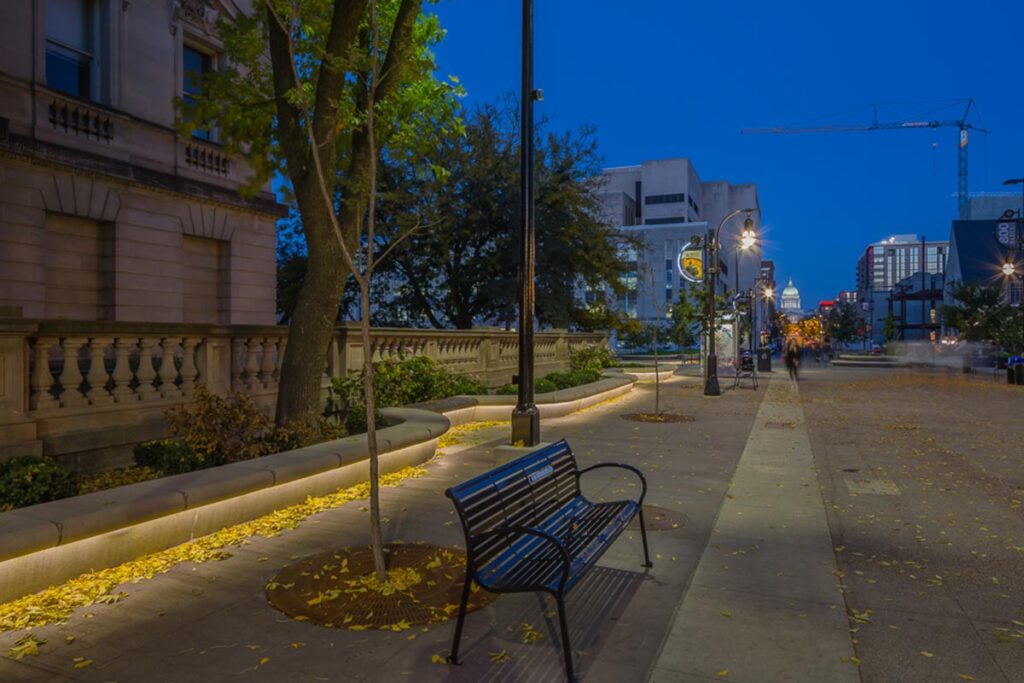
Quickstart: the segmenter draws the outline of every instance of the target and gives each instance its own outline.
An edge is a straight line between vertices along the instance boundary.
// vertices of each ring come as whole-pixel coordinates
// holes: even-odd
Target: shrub
[[[573,370],[569,375],[571,382],[570,386],[578,386],[601,380],[601,369],[588,368]]]
[[[395,407],[445,398],[462,394],[485,394],[487,389],[484,385],[461,373],[450,371],[429,357],[423,356],[414,356],[403,359],[383,361],[375,364],[373,370],[376,408]],[[336,397],[339,417],[351,434],[366,430],[365,407],[362,376],[355,370],[346,377],[333,379],[333,391]]]
[[[80,494],[85,494],[151,480],[162,476],[162,472],[146,467],[131,466],[104,471],[95,474],[83,475],[79,477]]]
[[[269,440],[274,446],[274,452],[278,452],[296,449],[310,445],[344,437],[348,433],[342,425],[333,423],[321,416],[314,416],[306,419],[294,419],[273,430],[269,436]]]
[[[201,454],[210,465],[242,461],[271,453],[277,450],[273,435],[274,424],[246,395],[237,394],[229,398],[220,397],[201,387],[196,387],[192,402],[169,409],[165,413],[169,423],[169,434],[181,439],[193,453]]]
[[[573,373],[569,372],[565,373],[559,372],[554,372],[547,375],[539,381],[547,381],[552,383],[558,390],[568,388],[575,386]]]
[[[0,463],[0,509],[9,510],[77,495],[79,490],[75,475],[49,458],[33,456],[19,456]]]
[[[221,463],[201,453],[194,452],[185,442],[168,439],[163,439],[139,443],[133,449],[134,460],[139,467],[152,469],[168,475],[179,474],[217,465]]]
[[[570,350],[570,371],[589,370],[596,370],[599,375],[601,370],[615,366],[616,362],[614,357],[609,349],[604,346],[593,345],[584,347],[576,350]]]
[[[561,388],[549,379],[549,375],[535,380],[534,389],[536,394],[548,393],[557,390]],[[518,395],[518,384],[507,384],[498,388],[495,393],[501,395]]]

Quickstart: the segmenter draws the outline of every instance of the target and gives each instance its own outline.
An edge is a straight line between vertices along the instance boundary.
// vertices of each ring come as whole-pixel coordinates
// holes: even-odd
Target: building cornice
[[[12,133],[0,131],[0,157],[10,158],[101,178],[110,179],[143,186],[147,189],[179,197],[203,200],[242,210],[275,217],[287,215],[287,208],[265,192],[253,197],[245,197],[236,192],[212,184],[181,177],[95,154]]]

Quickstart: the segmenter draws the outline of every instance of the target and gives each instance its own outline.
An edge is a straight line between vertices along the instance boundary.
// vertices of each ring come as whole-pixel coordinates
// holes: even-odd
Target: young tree
[[[294,293],[288,349],[283,360],[277,403],[277,422],[316,415],[320,409],[320,381],[344,286],[352,269],[342,252],[355,253],[365,232],[371,193],[370,175],[381,150],[391,159],[414,160],[433,146],[437,134],[454,130],[457,86],[437,79],[430,49],[444,35],[435,17],[422,14],[420,0],[266,0],[254,0],[252,13],[221,24],[219,30],[228,57],[226,68],[205,74],[196,104],[181,102],[184,132],[214,126],[229,153],[245,156],[255,170],[251,185],[255,188],[277,173],[286,179],[301,221],[306,250],[304,274]],[[374,90],[377,119],[376,145],[371,144],[369,129],[371,69],[380,65]],[[374,43],[370,7],[377,9],[380,41]]]
[[[858,307],[855,303],[847,301],[836,304],[829,312],[827,323],[829,333],[834,342],[843,345],[858,339],[860,330],[863,324]]]
[[[257,13],[222,29],[229,52],[245,64],[210,79],[207,98],[193,114],[190,122],[215,119],[233,145],[254,150],[257,169],[271,170],[277,158],[288,176],[302,222],[307,251],[305,274],[295,305],[277,404],[278,421],[311,415],[320,411],[319,381],[346,277],[351,276],[359,285],[370,476],[371,539],[376,577],[381,583],[387,580],[382,540],[379,500],[379,466],[368,311],[370,287],[376,262],[386,256],[376,233],[377,167],[381,153],[411,161],[421,152],[425,134],[438,129],[438,121],[449,118],[454,110],[451,87],[432,78],[433,63],[428,49],[441,35],[435,19],[421,16],[421,0],[265,0],[256,3]],[[255,126],[244,116],[219,115],[214,103],[228,108],[231,95],[257,108],[263,95],[274,108],[254,113]],[[431,121],[424,136],[419,134],[417,121]],[[268,137],[253,139],[254,131]]]
[[[884,321],[882,333],[885,341],[887,342],[896,340],[898,336],[898,331],[893,314],[889,312]]]
[[[681,287],[679,293],[677,301],[673,304],[671,312],[671,324],[667,331],[667,335],[670,340],[681,348],[688,348],[697,343],[697,335],[696,331],[700,326],[701,312],[693,299],[697,298],[688,290],[692,289]]]

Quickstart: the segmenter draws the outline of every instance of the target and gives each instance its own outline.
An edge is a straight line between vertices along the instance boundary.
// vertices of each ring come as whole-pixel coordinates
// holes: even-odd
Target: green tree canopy
[[[401,309],[404,318],[438,327],[468,328],[478,321],[511,326],[517,313],[519,209],[519,145],[514,101],[480,106],[465,118],[465,135],[447,135],[425,157],[431,165],[447,169],[447,178],[426,177],[407,165],[391,164],[385,172],[393,201],[381,204],[382,215],[393,221],[411,212],[424,215],[431,231],[414,234],[396,251],[391,273],[397,288],[390,305]],[[605,291],[617,292],[626,266],[619,254],[620,235],[600,220],[599,179],[600,166],[593,129],[547,133],[542,123],[536,151],[536,228],[537,232],[536,311],[540,325],[591,329],[609,323]],[[579,291],[591,291],[589,301],[580,301]]]
[[[225,67],[202,76],[202,93],[193,103],[180,102],[184,134],[200,128],[215,129],[227,152],[245,157],[253,168],[252,189],[278,173],[284,177],[301,219],[307,258],[304,275],[294,294],[288,349],[283,362],[277,405],[277,421],[312,415],[320,409],[320,377],[349,268],[341,245],[352,255],[363,238],[371,188],[371,168],[378,155],[396,162],[400,160],[430,175],[444,173],[421,160],[436,144],[437,137],[459,130],[455,115],[457,84],[436,78],[432,49],[444,35],[435,16],[422,13],[420,0],[254,0],[252,13],[221,23],[218,29],[227,56]],[[372,142],[367,127],[370,100],[375,122]],[[379,79],[369,73],[379,63]],[[371,27],[371,7],[376,19]]]

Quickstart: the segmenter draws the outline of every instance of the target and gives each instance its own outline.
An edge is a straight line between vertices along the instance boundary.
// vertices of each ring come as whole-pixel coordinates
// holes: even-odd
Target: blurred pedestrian
[[[787,337],[784,346],[784,357],[787,367],[791,383],[797,384],[799,380],[799,368],[801,357],[801,345],[799,339],[794,335]]]

